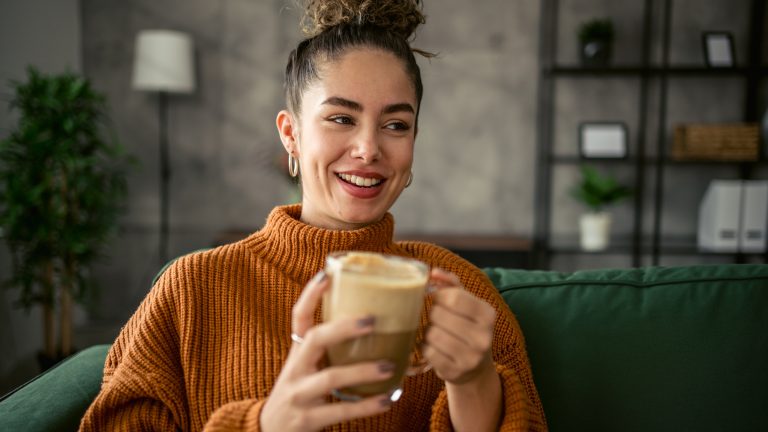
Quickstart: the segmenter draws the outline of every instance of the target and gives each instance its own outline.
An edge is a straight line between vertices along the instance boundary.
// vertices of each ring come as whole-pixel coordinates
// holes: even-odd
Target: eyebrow
[[[360,103],[340,97],[333,96],[323,101],[321,105],[332,105],[344,107],[360,112],[363,111],[363,107]],[[408,112],[414,114],[416,113],[412,105],[408,103],[395,103],[384,107],[382,111],[383,114],[390,114],[400,112]]]

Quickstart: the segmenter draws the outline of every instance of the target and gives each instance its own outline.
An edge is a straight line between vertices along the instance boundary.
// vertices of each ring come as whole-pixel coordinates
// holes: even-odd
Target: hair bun
[[[342,24],[374,25],[385,28],[406,40],[410,39],[417,27],[425,22],[425,16],[421,12],[421,0],[307,0],[303,19],[301,24],[302,30],[307,37],[313,37],[329,29]]]

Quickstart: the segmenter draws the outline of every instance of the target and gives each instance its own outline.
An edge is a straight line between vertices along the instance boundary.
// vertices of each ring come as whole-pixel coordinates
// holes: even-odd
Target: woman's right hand
[[[320,430],[326,426],[387,411],[392,404],[387,394],[369,397],[355,402],[328,403],[327,397],[332,390],[354,385],[384,380],[391,377],[395,366],[389,362],[369,362],[320,369],[319,365],[329,347],[349,339],[370,333],[373,329],[373,317],[369,316],[356,319],[344,319],[314,326],[314,313],[324,292],[329,286],[329,279],[322,271],[308,283],[293,309],[292,324],[293,333],[304,339],[301,343],[294,342],[279,376],[261,412],[260,419],[261,429],[266,432],[311,431]]]

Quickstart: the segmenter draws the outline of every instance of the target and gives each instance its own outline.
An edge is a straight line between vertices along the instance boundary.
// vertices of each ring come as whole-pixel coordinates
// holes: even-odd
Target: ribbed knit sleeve
[[[126,325],[111,348],[106,359],[101,390],[81,421],[80,431],[131,430],[158,431],[181,430],[200,430],[201,423],[190,417],[190,407],[182,356],[185,350],[181,346],[181,331],[185,326],[185,310],[189,308],[185,294],[188,289],[185,276],[189,274],[187,259],[183,258],[167,269]],[[203,428],[206,431],[258,431],[258,416],[263,402],[252,399],[226,403],[214,410]]]
[[[168,285],[168,278],[164,277],[155,286],[123,329],[109,352],[106,360],[101,391],[87,411],[81,423],[80,431],[129,430],[165,430],[186,429],[188,425],[187,409],[178,351],[179,339],[176,331],[178,298]]]
[[[516,319],[488,278],[482,271],[463,259],[446,250],[433,245],[415,242],[409,242],[400,244],[417,257],[434,266],[440,267],[457,275],[467,291],[490,304],[496,309],[497,315],[494,332],[493,351],[493,358],[502,383],[502,400],[503,408],[500,431],[547,430],[544,412],[535,386],[522,332]],[[433,405],[430,431],[452,431],[447,394],[444,388]]]
[[[261,410],[264,404],[265,400],[260,400],[250,399],[247,400],[228,403],[217,409],[210,417],[204,429],[205,432],[232,432],[239,431],[260,432],[260,421],[259,421]]]

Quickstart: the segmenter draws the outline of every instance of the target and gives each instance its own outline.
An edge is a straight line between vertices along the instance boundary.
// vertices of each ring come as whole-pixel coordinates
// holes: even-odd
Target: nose
[[[351,156],[362,161],[367,164],[373,163],[381,157],[381,153],[377,134],[375,130],[365,130],[361,129],[359,134],[355,136],[351,152]]]

